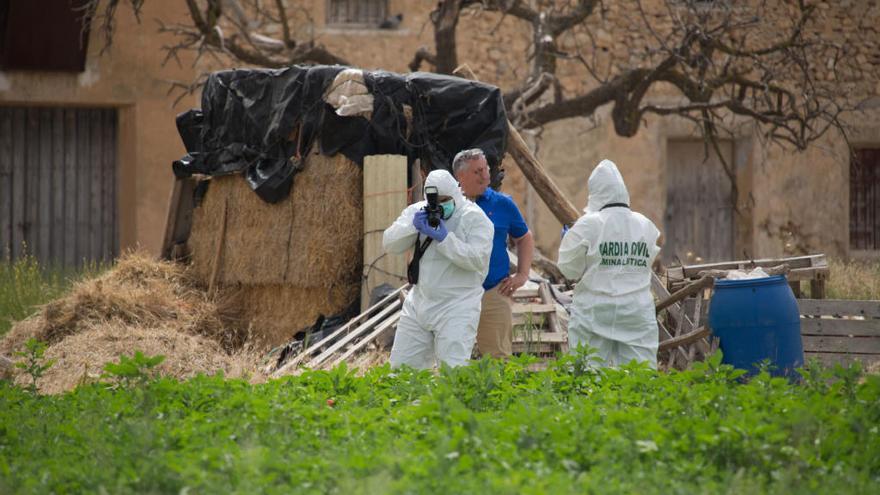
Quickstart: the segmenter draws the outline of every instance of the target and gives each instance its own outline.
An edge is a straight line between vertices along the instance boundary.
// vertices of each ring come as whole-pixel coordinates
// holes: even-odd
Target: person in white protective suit
[[[650,286],[652,264],[660,249],[657,244],[660,233],[654,224],[644,216],[630,209],[629,195],[622,177],[615,164],[609,160],[602,160],[593,171],[588,181],[589,195],[585,213],[568,231],[564,230],[558,256],[558,266],[563,275],[572,280],[580,279],[574,290],[569,327],[569,345],[573,349],[582,344],[595,348],[606,366],[616,366],[635,360],[648,363],[656,370],[658,341],[658,328],[655,316],[655,308]]]
[[[414,247],[417,241],[421,244],[426,238],[431,239],[419,262],[418,280],[405,299],[396,332],[390,358],[392,367],[406,365],[420,369],[433,368],[435,360],[451,366],[464,365],[469,361],[476,337],[483,293],[482,283],[488,272],[494,229],[493,225],[479,206],[465,198],[457,182],[450,173],[444,170],[434,170],[427,177],[424,185],[436,187],[444,213],[440,226],[435,229],[426,223],[425,200],[408,206],[394,223],[384,231],[383,246],[387,252],[399,254]]]

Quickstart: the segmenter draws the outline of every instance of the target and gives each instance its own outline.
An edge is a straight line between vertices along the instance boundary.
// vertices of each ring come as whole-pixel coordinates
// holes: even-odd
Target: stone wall
[[[175,114],[199,104],[196,97],[187,97],[173,108],[167,80],[192,81],[199,73],[235,64],[204,59],[194,66],[191,58],[163,65],[162,47],[173,39],[156,33],[155,18],[170,23],[186,20],[185,4],[177,0],[146,1],[141,24],[137,24],[127,7],[120,7],[117,36],[111,51],[101,56],[97,29],[92,30],[86,73],[74,74],[0,71],[0,104],[110,105],[120,109],[120,207],[123,246],[142,245],[155,252],[160,246],[172,177],[169,163],[184,152],[174,125]],[[848,157],[840,136],[832,135],[803,154],[765,146],[755,130],[741,132],[734,144],[741,192],[737,225],[737,251],[763,256],[821,250],[836,255],[848,255]],[[663,228],[666,170],[666,145],[669,139],[698,136],[691,127],[673,119],[647,118],[635,138],[616,137],[605,107],[590,120],[581,118],[555,122],[530,138],[547,170],[578,208],[585,206],[588,174],[601,158],[610,158],[619,164],[630,189],[633,205]],[[343,29],[324,26],[326,0],[302,0],[296,15],[291,15],[294,33],[314,32],[316,39],[357,67],[405,72],[416,49],[423,45],[433,48],[433,29],[427,17],[435,3],[422,0],[389,0],[389,14],[404,13],[402,25],[397,30]],[[873,0],[820,1],[820,20],[806,29],[838,39],[841,49],[854,51],[853,77],[836,81],[833,60],[816,60],[812,68],[820,80],[837,83],[842,94],[876,97],[880,91],[880,38],[877,2]],[[460,63],[469,63],[480,79],[508,90],[517,87],[529,72],[530,25],[517,19],[479,10],[469,10],[461,18],[457,33]],[[572,53],[577,47],[613,72],[637,61],[651,44],[652,36],[640,24],[635,0],[605,1],[607,9],[559,40],[560,49]],[[505,163],[508,174],[504,188],[515,197],[527,215],[540,248],[554,260],[560,226],[508,159]],[[572,95],[595,86],[580,62],[562,59],[557,72],[565,95]],[[876,102],[872,113],[853,118],[853,134],[860,145],[880,145]],[[662,0],[644,0],[646,16],[660,31],[668,23]],[[851,43],[856,31],[861,29],[863,44]],[[658,90],[650,97],[662,101],[669,93]],[[789,13],[778,11],[781,23]]]

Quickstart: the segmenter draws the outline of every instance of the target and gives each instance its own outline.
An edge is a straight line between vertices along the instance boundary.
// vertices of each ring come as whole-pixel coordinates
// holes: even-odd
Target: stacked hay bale
[[[251,337],[260,342],[272,346],[287,342],[297,330],[313,323],[319,314],[330,315],[340,313],[358,300],[362,257],[363,225],[362,169],[341,155],[329,157],[314,153],[306,157],[303,170],[296,175],[290,196],[275,204],[265,203],[249,188],[247,182],[239,175],[212,178],[202,201],[193,214],[193,223],[189,241],[193,270],[208,286],[216,284],[224,296],[225,303],[233,306],[250,324]]]

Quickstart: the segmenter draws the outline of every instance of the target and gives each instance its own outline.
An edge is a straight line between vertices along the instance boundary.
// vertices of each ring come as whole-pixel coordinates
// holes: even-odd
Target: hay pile
[[[269,205],[260,199],[240,176],[213,177],[200,206],[194,210],[192,229],[188,243],[194,273],[207,286],[216,272],[215,282],[228,296],[227,303],[251,323],[254,338],[268,346],[276,346],[288,342],[297,330],[309,325],[321,314],[327,316],[340,313],[359,298],[363,236],[362,169],[341,155],[330,157],[311,153],[304,162],[304,169],[296,175],[291,195],[278,203]]]
[[[38,384],[43,393],[56,393],[71,389],[80,381],[98,376],[107,362],[116,361],[121,354],[132,355],[136,349],[148,355],[162,354],[167,358],[158,368],[159,373],[183,379],[202,373],[211,374],[221,370],[230,378],[256,374],[257,352],[246,347],[248,337],[246,328],[239,319],[205,296],[205,292],[182,265],[158,261],[143,253],[131,253],[120,258],[114,268],[100,276],[77,283],[67,295],[44,306],[38,314],[17,324],[0,342],[0,354],[10,356],[23,349],[24,344],[31,336],[49,345],[44,357],[57,360]],[[22,384],[25,377],[19,373],[16,378]]]

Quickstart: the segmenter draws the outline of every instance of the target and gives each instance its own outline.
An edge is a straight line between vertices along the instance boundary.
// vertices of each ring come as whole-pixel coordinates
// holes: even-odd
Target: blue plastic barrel
[[[709,311],[709,323],[713,333],[720,339],[720,347],[723,353],[722,362],[730,364],[737,368],[747,370],[749,375],[757,373],[760,362],[767,360],[772,364],[770,371],[772,375],[797,378],[796,368],[803,366],[804,356],[800,328],[800,316],[796,300],[785,277],[779,275],[764,278],[741,280],[716,280]]]

